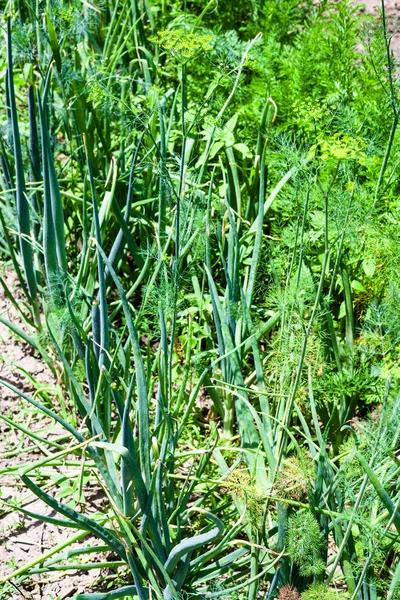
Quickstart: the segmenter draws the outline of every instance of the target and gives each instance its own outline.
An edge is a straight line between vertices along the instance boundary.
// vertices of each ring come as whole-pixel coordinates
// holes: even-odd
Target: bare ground
[[[381,7],[381,0],[364,0],[357,3],[365,6],[367,11],[373,14],[377,14]],[[394,12],[400,8],[400,3],[396,0],[385,0],[385,9],[388,15]]]
[[[398,59],[400,56],[400,0],[384,0],[384,4],[389,34],[392,36],[391,45],[392,50]],[[356,5],[360,5],[368,13],[377,16],[381,13],[382,4],[381,0],[360,0],[355,2]]]
[[[9,508],[9,503],[20,505],[32,512],[56,517],[51,508],[31,494],[21,484],[17,469],[43,458],[46,444],[35,441],[12,424],[14,423],[46,440],[56,440],[64,431],[7,388],[0,384],[0,600],[28,598],[32,600],[63,600],[96,587],[96,581],[101,574],[101,570],[53,572],[49,574],[37,574],[17,584],[15,577],[6,582],[2,580],[21,567],[40,557],[76,534],[76,530],[62,528],[33,519]],[[35,355],[28,344],[11,336],[7,328],[0,323],[0,377],[24,393],[32,395],[40,388],[45,388],[50,400],[59,405],[56,380],[50,369]],[[1,288],[0,295],[0,315],[22,328],[20,316]],[[82,499],[88,512],[101,509],[102,500],[94,489]],[[21,306],[22,298],[15,276],[9,272],[4,278],[8,287]],[[67,473],[66,486],[68,495],[68,483],[76,480],[80,467],[63,467],[63,474]],[[83,540],[68,548],[99,545],[99,541],[87,535]],[[88,554],[83,556],[83,561],[94,562],[105,558],[101,555]],[[50,474],[53,479],[62,474],[53,469]],[[24,369],[32,377],[30,382],[20,369]],[[50,478],[49,493],[53,491]],[[79,557],[72,562],[79,562]]]

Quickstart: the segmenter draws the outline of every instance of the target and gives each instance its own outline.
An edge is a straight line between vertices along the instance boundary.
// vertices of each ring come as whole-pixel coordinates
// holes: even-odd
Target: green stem
[[[384,176],[387,166],[391,150],[393,144],[394,138],[398,123],[398,114],[395,112],[389,137],[387,145],[379,176],[376,189],[374,199],[373,206],[374,208],[378,200],[378,196],[383,180]]]

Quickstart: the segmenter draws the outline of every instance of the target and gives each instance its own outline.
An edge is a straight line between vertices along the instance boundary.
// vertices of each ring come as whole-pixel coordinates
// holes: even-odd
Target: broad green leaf
[[[368,257],[363,260],[362,265],[364,271],[367,276],[367,277],[372,278],[374,274],[376,269],[376,265],[375,261],[372,257]]]
[[[246,144],[242,143],[235,143],[233,147],[245,157],[249,159],[252,155],[249,148]]]
[[[351,283],[351,288],[356,291],[359,292],[364,293],[367,291],[365,287],[362,284],[362,283],[357,280],[353,280]]]

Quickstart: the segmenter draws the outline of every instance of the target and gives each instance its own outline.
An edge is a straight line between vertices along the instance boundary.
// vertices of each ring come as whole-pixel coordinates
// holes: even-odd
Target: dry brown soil
[[[381,0],[365,0],[356,3],[365,6],[367,11],[375,15],[381,7]],[[385,9],[388,16],[400,8],[400,3],[396,0],[385,0]]]
[[[385,0],[384,2],[386,18],[387,18],[388,28],[389,33],[392,37],[391,43],[391,47],[396,57],[400,57],[400,0]],[[359,0],[354,3],[363,7],[367,13],[375,15],[380,14],[382,4],[380,0]]]
[[[47,505],[28,492],[20,483],[18,468],[29,465],[45,457],[41,449],[47,447],[39,442],[37,446],[27,434],[10,424],[10,420],[46,440],[54,440],[64,433],[62,429],[4,386],[0,385],[0,600],[19,600],[26,598],[33,600],[65,600],[96,586],[96,580],[100,575],[100,570],[43,574],[35,575],[14,587],[16,579],[11,579],[12,583],[2,583],[1,579],[75,535],[76,530],[62,528],[33,519],[9,508],[8,503],[18,503],[31,512],[52,516],[56,516]],[[45,388],[51,400],[59,406],[56,391],[57,381],[48,367],[35,355],[28,344],[13,337],[5,326],[0,323],[0,378],[11,384],[19,390],[29,395],[34,395],[38,388]],[[19,313],[12,305],[0,287],[0,315],[23,328]],[[3,276],[8,287],[20,304],[23,300],[15,277],[11,272]],[[85,510],[89,512],[100,509],[102,500],[94,491],[85,497]],[[85,546],[99,545],[99,541],[88,536],[79,543]],[[77,477],[79,468],[63,468],[71,480]],[[100,558],[90,554],[84,556],[83,560],[94,562]],[[35,381],[29,381],[20,369],[24,369]],[[53,469],[53,476],[58,473]],[[51,486],[47,492],[52,493]],[[75,549],[80,544],[74,544]]]

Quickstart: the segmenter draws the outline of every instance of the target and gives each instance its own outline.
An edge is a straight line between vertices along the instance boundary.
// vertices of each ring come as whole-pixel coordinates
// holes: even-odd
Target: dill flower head
[[[159,31],[156,37],[154,37],[150,40],[159,44],[167,51],[171,53],[173,57],[183,62],[191,59],[200,52],[209,50],[211,47],[212,35],[203,35],[196,33],[187,32],[180,28],[176,28],[177,29],[163,30]]]
[[[306,462],[306,457],[302,460],[298,457],[294,456],[283,461],[282,468],[278,474],[276,482],[274,484],[274,492],[279,496],[292,499],[298,501],[302,500],[307,497],[311,483],[311,479],[313,472],[313,466],[311,462]]]
[[[244,503],[246,507],[246,521],[256,529],[260,529],[262,524],[263,514],[264,510],[265,498],[263,491],[253,482],[248,474],[242,471],[233,471],[226,480],[227,486],[226,488],[222,488],[224,492],[229,493],[233,499],[237,499]]]

